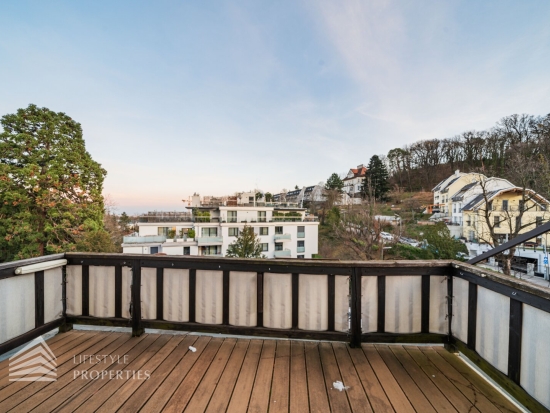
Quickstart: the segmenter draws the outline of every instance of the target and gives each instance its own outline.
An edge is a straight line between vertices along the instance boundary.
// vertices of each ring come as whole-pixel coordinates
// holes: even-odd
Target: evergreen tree
[[[106,172],[86,151],[81,125],[63,113],[58,113],[30,104],[26,109],[19,109],[16,113],[3,116],[0,122],[3,130],[0,134],[0,261],[20,259],[73,250],[87,231],[97,231],[103,229],[104,201],[102,194],[103,182]]]
[[[369,162],[368,169],[365,176],[362,187],[362,194],[364,198],[373,198],[377,200],[383,201],[387,199],[387,194],[389,191],[389,178],[386,166],[379,157],[378,155],[373,155]]]
[[[262,254],[262,246],[260,242],[260,238],[254,233],[253,227],[249,226],[245,226],[235,241],[229,245],[226,254],[227,257],[252,258],[266,258]]]
[[[327,180],[325,187],[326,190],[336,190],[341,193],[343,192],[343,188],[344,184],[342,180],[338,175],[337,173],[333,173]]]

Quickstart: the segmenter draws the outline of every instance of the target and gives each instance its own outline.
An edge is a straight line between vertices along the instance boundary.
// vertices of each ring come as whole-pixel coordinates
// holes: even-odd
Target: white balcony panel
[[[151,320],[156,319],[156,268],[147,268],[143,267],[141,270],[141,319],[149,319]]]
[[[196,322],[207,324],[222,324],[223,320],[223,271],[196,270]]]
[[[292,327],[292,274],[284,274],[264,273],[264,327],[275,328],[288,329]]]
[[[89,312],[90,316],[101,317],[115,317],[115,266],[89,266]]]
[[[448,334],[448,320],[447,316],[448,310],[446,295],[447,297],[447,277],[443,276],[430,276],[430,292],[429,315],[429,329],[430,333]]]
[[[362,333],[372,332],[376,332],[378,325],[378,277],[374,276],[363,276],[361,279],[361,293],[362,329]]]
[[[335,330],[345,332],[349,331],[349,277],[345,276],[335,276]]]
[[[131,300],[132,271],[131,267],[122,267],[122,301],[121,299],[122,306],[122,310],[121,314],[123,318],[131,318],[131,314],[129,309]]]
[[[67,285],[66,283],[67,305],[67,314],[77,316],[82,315],[82,266],[78,265],[69,265],[66,267]]]
[[[523,303],[523,328],[521,348],[521,360],[520,383],[524,389],[546,407],[550,409],[550,393],[549,389],[550,377],[550,355],[547,350],[550,339],[550,314],[546,312]]]
[[[20,275],[0,280],[0,343],[10,340],[35,328],[35,288],[34,273],[24,275]]]
[[[62,317],[63,306],[62,297],[62,286],[63,280],[62,267],[56,268],[44,271],[44,322],[47,323]]]
[[[189,269],[172,269],[166,268],[164,269],[163,288],[163,312],[164,320],[179,322],[189,322]]]
[[[476,351],[486,360],[501,371],[506,374],[508,370],[509,321],[510,298],[482,287],[478,285],[478,296],[476,330]]]
[[[239,326],[256,326],[257,322],[257,272],[244,272],[230,271],[230,277],[229,300],[229,324]]]
[[[298,326],[302,330],[325,331],[328,327],[328,304],[327,300],[328,294],[328,279],[327,275],[304,274],[300,274],[299,279],[299,297]]]
[[[469,291],[469,282],[465,280],[455,277],[453,277],[453,307],[452,330],[453,335],[465,343],[467,343],[468,331],[468,313]]]
[[[387,332],[396,333],[416,333],[421,331],[421,276],[386,276],[385,331]]]

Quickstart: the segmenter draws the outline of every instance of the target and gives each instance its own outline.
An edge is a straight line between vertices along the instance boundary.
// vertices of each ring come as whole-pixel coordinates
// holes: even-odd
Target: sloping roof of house
[[[493,199],[497,196],[503,193],[510,192],[522,192],[524,188],[518,187],[509,187],[492,191],[487,193],[487,198],[490,203]],[[462,209],[462,211],[472,210],[476,210],[483,204],[484,200],[483,194],[480,194],[473,199],[466,205]],[[550,203],[545,198],[538,194],[534,191],[530,189],[525,189],[525,191],[529,193],[532,200],[536,202],[542,204],[547,205]]]
[[[473,182],[469,184],[468,184],[463,187],[456,193],[454,195],[452,198],[452,201],[462,201],[463,199],[464,194],[471,188],[477,184],[477,182]]]
[[[343,179],[344,181],[352,179],[359,177],[364,177],[367,171],[367,168],[365,167],[361,167],[363,168],[351,168],[350,171],[351,172],[353,173],[353,176],[349,178],[347,177]],[[348,174],[349,176],[349,171]]]
[[[450,185],[451,185],[461,177],[459,176],[460,177],[456,177],[449,182],[445,185],[445,189],[441,192],[444,193],[448,192]]]

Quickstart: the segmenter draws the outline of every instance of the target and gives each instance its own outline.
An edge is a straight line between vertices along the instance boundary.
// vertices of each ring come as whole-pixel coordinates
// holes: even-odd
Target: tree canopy
[[[380,201],[386,200],[390,187],[389,186],[389,175],[386,167],[378,155],[373,155],[369,162],[368,169],[366,173],[362,187],[362,192],[364,197],[373,198]]]
[[[341,193],[343,189],[344,184],[342,180],[338,175],[337,173],[333,173],[327,180],[325,187],[326,190],[336,190]]]
[[[104,207],[102,191],[106,171],[86,151],[81,125],[63,113],[57,113],[45,108],[30,105],[14,114],[4,115],[0,121],[3,130],[0,134],[0,260],[13,260],[53,253],[74,250],[78,241],[89,231],[102,230]]]
[[[262,246],[260,242],[260,238],[254,233],[253,227],[249,226],[245,226],[235,241],[229,245],[226,254],[227,257],[254,258],[266,258],[262,254]]]

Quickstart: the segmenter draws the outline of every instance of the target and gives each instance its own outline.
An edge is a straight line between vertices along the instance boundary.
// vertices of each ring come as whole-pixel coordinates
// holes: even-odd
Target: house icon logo
[[[9,368],[9,381],[57,381],[56,357],[51,350],[42,337],[39,337],[32,341],[14,355],[10,357]]]

